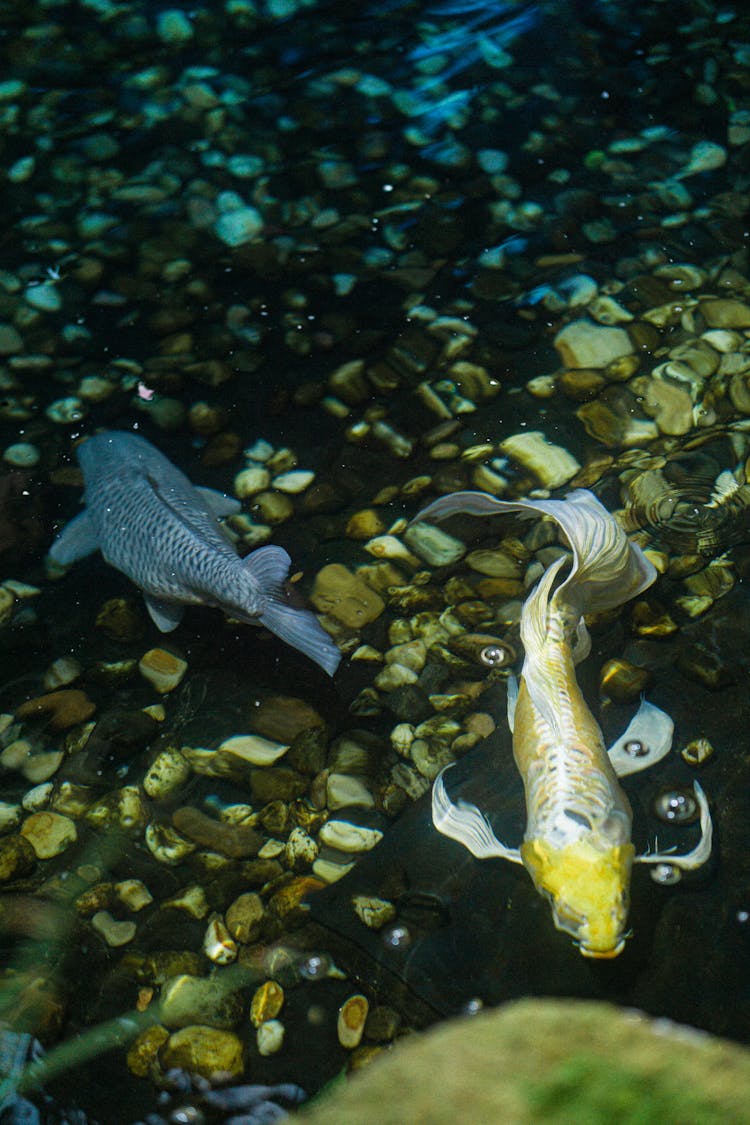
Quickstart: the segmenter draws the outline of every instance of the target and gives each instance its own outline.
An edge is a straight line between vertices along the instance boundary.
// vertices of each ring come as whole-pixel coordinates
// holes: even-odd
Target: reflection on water
[[[602,997],[745,1041],[747,970],[746,706],[750,271],[747,256],[750,31],[744,11],[693,1],[575,5],[393,2],[350,9],[316,0],[238,0],[198,6],[51,2],[23,8],[1,0],[4,230],[0,266],[0,865],[7,1112],[33,1036],[45,1051],[23,1088],[45,1120],[165,1120],[185,1110],[211,1121],[291,1105],[416,1027],[522,995]],[[522,870],[476,859],[432,828],[428,791],[440,768],[456,760],[452,793],[483,808],[501,840],[521,842],[524,804],[505,719],[508,672],[519,669],[521,604],[563,547],[548,522],[454,520],[440,529],[406,523],[430,499],[468,487],[506,499],[563,495],[574,487],[590,488],[650,555],[660,577],[633,605],[590,621],[593,649],[576,674],[609,743],[628,725],[642,692],[675,720],[674,749],[651,773],[626,779],[638,851],[692,848],[698,829],[682,811],[699,777],[718,828],[712,863],[675,884],[635,874],[626,949],[611,962],[584,962],[553,922]],[[273,636],[196,605],[172,634],[158,634],[129,581],[95,554],[64,574],[44,557],[57,531],[80,510],[75,443],[103,428],[140,431],[198,485],[230,492],[243,504],[225,529],[241,556],[271,541],[290,552],[296,600],[310,603],[344,656],[334,682]],[[175,675],[163,692],[147,669],[167,663]]]

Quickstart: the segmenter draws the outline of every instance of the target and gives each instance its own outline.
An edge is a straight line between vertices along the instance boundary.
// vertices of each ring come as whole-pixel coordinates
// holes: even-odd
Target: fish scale
[[[176,466],[140,435],[115,431],[98,434],[80,444],[77,453],[84,477],[86,509],[66,526],[49,551],[52,560],[65,567],[99,549],[106,561],[124,573],[141,588],[151,617],[162,632],[172,631],[180,622],[185,604],[203,604],[219,608],[231,616],[253,624],[263,624],[283,640],[304,653],[332,675],[341,655],[312,612],[290,605],[282,589],[292,560],[279,546],[263,546],[242,560],[218,523],[219,517],[241,509],[238,501],[216,491],[196,488]]]

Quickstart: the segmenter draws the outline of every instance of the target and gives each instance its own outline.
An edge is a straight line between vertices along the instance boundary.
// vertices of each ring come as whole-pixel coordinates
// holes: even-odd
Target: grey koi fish
[[[255,624],[261,624],[319,664],[330,676],[336,671],[341,655],[312,612],[294,607],[284,599],[283,585],[292,560],[280,546],[264,546],[242,560],[220,526],[218,518],[240,510],[240,502],[214,490],[197,487],[161,453],[140,435],[115,431],[101,433],[83,442],[76,450],[84,479],[86,508],[65,527],[50,549],[50,559],[65,567],[99,549],[106,561],[124,573],[141,588],[150,616],[163,633],[177,628],[187,604],[216,606],[232,617]]]
[[[510,848],[498,840],[485,816],[473,804],[450,802],[441,772],[433,785],[432,818],[437,830],[461,843],[478,858],[498,857],[525,865],[538,891],[550,901],[556,927],[572,935],[583,955],[600,958],[615,957],[625,945],[632,861],[669,864],[674,869],[699,867],[711,853],[712,827],[706,797],[697,781],[694,788],[701,814],[701,842],[686,855],[652,853],[636,857],[631,840],[632,811],[618,778],[661,760],[671,749],[673,725],[668,715],[645,701],[621,738],[607,752],[601,730],[586,703],[576,679],[575,664],[587,656],[591,645],[582,615],[616,608],[648,587],[657,576],[654,567],[591,492],[578,489],[562,500],[521,500],[509,503],[479,492],[461,492],[439,499],[420,512],[417,519],[440,520],[454,514],[493,515],[505,512],[547,515],[563,530],[573,554],[572,567],[563,581],[556,584],[566,557],[552,563],[526,601],[520,618],[525,657],[520,685],[509,683],[508,716],[513,736],[513,754],[525,788],[527,822],[521,849]]]

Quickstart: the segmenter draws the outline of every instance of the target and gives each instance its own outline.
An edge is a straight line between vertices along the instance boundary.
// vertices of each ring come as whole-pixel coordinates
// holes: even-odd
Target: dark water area
[[[0,4],[0,189],[5,217],[0,240],[0,1065],[2,1121],[149,1123],[271,1120],[420,1029],[522,996],[607,999],[747,1044],[750,997],[747,792],[750,361],[750,18],[741,5],[683,2],[479,3],[473,0],[348,5],[311,0],[229,0],[191,5],[101,1]],[[657,568],[650,588],[588,619],[593,646],[575,676],[609,746],[629,724],[643,696],[674,720],[672,750],[658,763],[625,779],[636,855],[673,850],[660,865],[635,864],[624,949],[607,960],[582,956],[520,864],[475,856],[433,826],[431,786],[443,767],[451,799],[477,805],[502,843],[518,847],[528,821],[506,715],[510,673],[521,673],[523,602],[565,545],[550,521],[455,516],[433,534],[408,523],[426,503],[466,488],[511,501],[591,490]],[[252,627],[264,608],[218,593],[216,561],[195,562],[186,613],[173,632],[160,632],[127,567],[108,566],[94,541],[60,566],[47,552],[81,507],[80,442],[104,430],[141,434],[195,484],[238,500],[223,528],[241,557],[272,543],[292,558],[283,605],[311,608],[342,659],[333,678],[272,628]],[[144,488],[120,534],[163,581],[199,555],[201,518],[178,507],[154,467],[137,483],[126,460],[111,487]],[[695,784],[705,793],[714,829],[710,857],[684,873],[674,861],[702,839]],[[177,527],[194,536],[171,562]]]

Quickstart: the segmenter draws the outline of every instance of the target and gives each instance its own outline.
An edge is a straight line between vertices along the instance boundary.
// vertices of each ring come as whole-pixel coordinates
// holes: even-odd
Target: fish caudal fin
[[[335,672],[341,659],[340,652],[311,611],[295,607],[286,600],[283,587],[291,561],[286,551],[277,546],[267,546],[257,550],[245,559],[244,564],[258,584],[263,605],[262,610],[257,613],[258,620],[279,638],[306,655],[332,676]]]
[[[656,578],[656,570],[637,545],[632,543],[611,514],[590,490],[577,489],[561,500],[531,500],[503,501],[484,493],[471,491],[458,492],[439,499],[422,510],[413,522],[424,520],[441,520],[455,514],[492,515],[514,512],[524,515],[546,515],[556,522],[567,538],[573,554],[573,566],[566,579],[555,592],[555,598],[581,608],[578,614],[598,612],[619,606],[646,589]]]

